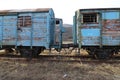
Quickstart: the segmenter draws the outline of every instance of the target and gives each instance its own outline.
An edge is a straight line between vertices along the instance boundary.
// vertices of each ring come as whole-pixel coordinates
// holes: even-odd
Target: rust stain
[[[22,37],[19,35],[18,36],[18,41],[25,40],[30,40],[32,39],[28,36]]]
[[[113,40],[120,40],[120,20],[119,19],[116,19],[112,20],[103,20],[102,24],[103,22],[103,34],[102,32],[103,36],[109,37],[109,41],[110,39]]]
[[[87,29],[89,29],[94,28],[92,29],[97,28],[98,28],[99,24],[97,23],[83,23],[81,28],[84,29],[82,28]]]
[[[45,38],[41,37],[43,38],[39,37],[35,37],[34,40],[43,40]]]
[[[98,26],[82,26],[82,30],[84,27],[84,29],[88,29],[92,28],[95,29],[93,28],[98,28]]]
[[[103,20],[102,25],[103,23],[103,31],[120,31],[120,20],[118,19],[114,20]]]

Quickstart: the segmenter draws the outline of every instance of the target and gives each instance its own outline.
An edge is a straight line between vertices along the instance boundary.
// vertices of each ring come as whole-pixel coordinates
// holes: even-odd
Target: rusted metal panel
[[[103,35],[102,33],[103,37],[103,44],[106,45],[120,45],[120,20],[119,19],[116,19],[112,20],[103,20]]]
[[[103,26],[102,30],[104,31],[102,31],[103,35],[102,33],[103,37],[103,44],[106,45],[120,45],[120,19],[119,21],[120,15],[119,16],[120,12],[118,11],[111,12],[109,11],[110,12],[106,12],[102,13],[104,14],[102,22]]]
[[[120,20],[119,19],[115,19],[113,20],[103,20],[102,25],[103,23],[103,32],[108,31],[120,31]]]

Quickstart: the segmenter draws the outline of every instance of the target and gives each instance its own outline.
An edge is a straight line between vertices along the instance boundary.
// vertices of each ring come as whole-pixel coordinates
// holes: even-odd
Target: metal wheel
[[[109,59],[110,57],[110,53],[109,52],[105,50],[100,50],[102,51],[96,51],[94,55],[95,55],[95,58],[100,59]]]
[[[44,51],[45,47],[34,47],[32,50],[32,57],[38,57],[41,52]]]
[[[32,58],[32,50],[30,49],[20,49],[19,52],[20,50],[20,54],[22,57],[31,58]]]
[[[32,54],[33,52],[32,57],[38,57],[41,52],[42,51],[38,48],[36,48],[32,50]]]

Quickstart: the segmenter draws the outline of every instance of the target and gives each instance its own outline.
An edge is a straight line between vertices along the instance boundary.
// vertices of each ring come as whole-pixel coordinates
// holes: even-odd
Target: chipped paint
[[[100,46],[98,45],[107,46],[120,46],[120,8],[102,8],[98,9],[80,9],[79,10],[78,9],[79,13],[74,15],[79,17],[76,17],[74,24],[75,25],[77,25],[73,27],[77,27],[77,32],[76,30],[77,35],[75,36],[77,36],[78,44],[84,46]],[[94,20],[85,20],[86,22],[83,21],[83,16],[85,16],[82,14],[88,14],[90,15],[91,13],[95,13],[97,14],[95,18],[94,16],[93,19],[96,19],[95,22],[89,22]],[[88,16],[84,18],[85,19],[92,19],[92,18]],[[97,31],[95,30],[98,29]],[[79,41],[80,40],[82,41]]]

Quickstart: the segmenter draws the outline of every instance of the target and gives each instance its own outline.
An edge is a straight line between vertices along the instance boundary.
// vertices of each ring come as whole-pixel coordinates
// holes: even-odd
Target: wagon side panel
[[[33,25],[33,36],[32,34],[33,40],[32,45],[35,46],[44,46],[48,47],[48,43],[49,45],[47,38],[48,40],[49,34],[47,24],[49,21],[47,22],[48,13],[33,13],[33,19],[32,17],[33,23],[32,21]]]
[[[102,36],[103,41],[103,45],[108,46],[116,46],[120,45],[120,12],[118,11],[107,11],[109,12],[104,12],[102,15],[103,20],[102,21],[103,29],[102,27],[103,32],[102,30],[102,34],[103,38]]]
[[[16,45],[17,35],[16,33],[17,29],[17,16],[12,15],[14,16],[10,15],[7,15],[9,16],[2,16],[0,23],[1,21],[0,25],[1,23],[1,32],[2,30],[1,36],[1,40],[2,40],[1,44],[4,45]]]

